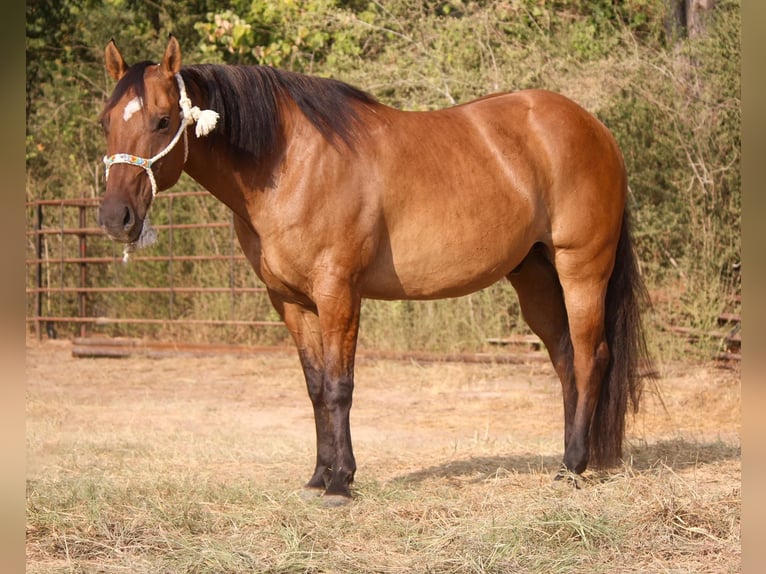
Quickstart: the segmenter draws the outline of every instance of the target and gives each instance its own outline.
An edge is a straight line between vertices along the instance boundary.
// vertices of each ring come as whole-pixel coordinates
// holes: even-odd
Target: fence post
[[[168,241],[169,245],[168,249],[169,253],[168,258],[168,284],[170,289],[169,292],[169,319],[171,322],[174,318],[174,257],[173,210],[174,196],[170,195],[168,198]]]
[[[87,316],[87,293],[85,289],[87,286],[87,264],[86,260],[87,254],[87,238],[85,230],[86,224],[86,207],[83,201],[79,206],[79,225],[80,229],[78,235],[79,239],[80,275],[80,286],[81,290],[78,296],[79,300],[79,315],[82,320]],[[85,321],[81,321],[80,326],[80,337],[87,337],[87,325]]]
[[[35,242],[36,240],[36,254],[37,258],[36,271],[36,282],[37,292],[35,296],[35,310],[36,314],[34,323],[35,325],[35,334],[38,341],[42,339],[41,319],[42,315],[42,285],[43,287],[42,272],[43,238],[41,231],[43,223],[43,208],[41,204],[36,205],[36,216],[34,229],[36,233]]]
[[[230,298],[230,312],[229,316],[232,321],[235,316],[235,247],[235,242],[236,240],[234,226],[234,212],[232,211],[229,218],[229,238],[230,242],[229,249],[229,276]]]

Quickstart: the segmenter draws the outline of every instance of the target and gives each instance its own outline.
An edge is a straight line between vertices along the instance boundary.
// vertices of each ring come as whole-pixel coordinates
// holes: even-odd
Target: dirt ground
[[[645,392],[641,412],[629,425],[624,465],[605,476],[589,470],[585,478],[596,478],[579,495],[551,490],[563,451],[563,411],[560,385],[547,360],[533,360],[519,364],[477,364],[358,359],[351,423],[357,466],[355,499],[340,521],[303,505],[294,495],[311,475],[315,455],[313,416],[295,351],[274,354],[76,359],[68,342],[27,343],[27,477],[28,481],[27,572],[310,572],[573,572],[588,568],[606,572],[740,572],[741,392],[739,369],[714,364],[664,364],[659,382]],[[236,565],[222,569],[219,560],[223,552]],[[477,569],[474,562],[493,559]],[[331,536],[340,527],[344,537]]]
[[[294,446],[302,456],[313,452],[313,417],[297,359],[292,352],[248,357],[227,355],[197,358],[182,355],[156,359],[139,356],[119,359],[85,359],[72,357],[69,342],[31,343],[27,347],[28,410],[37,425],[35,408],[49,403],[48,395],[59,395],[61,411],[44,418],[47,429],[86,435],[112,428],[125,432],[134,425],[145,431],[206,436],[213,430],[219,435],[251,436],[252,444],[240,446],[245,454],[251,447],[256,457],[274,438]],[[402,362],[360,358],[357,362],[356,383],[351,424],[359,473],[373,473],[381,480],[423,468],[468,445],[474,455],[483,445],[504,451],[522,463],[557,465],[562,452],[563,414],[560,385],[547,360],[514,365]],[[711,364],[663,366],[662,378],[645,392],[641,412],[629,425],[627,455],[631,446],[683,440],[700,445],[729,444],[737,448],[740,443],[740,371]],[[44,453],[30,453],[30,473],[45,467]],[[306,477],[310,474],[313,453],[306,462]],[[297,453],[285,451],[280,456],[291,457]],[[276,465],[272,452],[265,455]]]

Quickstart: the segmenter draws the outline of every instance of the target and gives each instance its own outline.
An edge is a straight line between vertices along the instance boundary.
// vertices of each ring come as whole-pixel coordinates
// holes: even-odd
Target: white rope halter
[[[160,152],[148,159],[128,153],[119,153],[104,157],[105,171],[105,181],[108,180],[110,167],[115,164],[127,164],[141,167],[147,172],[152,188],[152,200],[156,196],[158,189],[155,176],[152,169],[154,163],[168,154],[176,145],[183,134],[184,146],[184,165],[188,156],[188,139],[186,128],[191,124],[196,122],[195,133],[197,137],[205,136],[214,129],[220,114],[211,109],[201,110],[198,106],[193,106],[186,92],[185,84],[179,72],[174,75],[177,81],[180,95],[179,102],[181,109],[181,120],[178,130],[167,146]],[[141,235],[135,242],[127,244],[124,249],[123,261],[127,262],[129,256],[135,249],[149,246],[156,241],[156,232],[149,224],[148,217],[145,217]]]

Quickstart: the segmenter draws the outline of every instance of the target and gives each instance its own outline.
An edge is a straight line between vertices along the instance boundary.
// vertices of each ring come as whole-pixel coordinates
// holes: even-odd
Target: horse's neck
[[[239,165],[219,144],[211,149],[204,140],[194,142],[190,140],[190,146],[185,171],[204,188],[243,219],[249,220],[253,207],[253,201],[257,201],[269,183],[271,177],[269,169],[255,165]],[[240,164],[246,160],[239,160]]]
[[[265,157],[237,158],[223,141],[218,141],[211,147],[205,137],[197,138],[191,128],[189,132],[189,153],[185,169],[187,173],[213,195],[254,227],[261,212],[259,202],[263,201],[279,180],[284,158],[291,141],[298,139],[304,147],[308,136],[322,138],[299,111],[295,102],[282,102],[280,133],[276,140],[276,148]]]

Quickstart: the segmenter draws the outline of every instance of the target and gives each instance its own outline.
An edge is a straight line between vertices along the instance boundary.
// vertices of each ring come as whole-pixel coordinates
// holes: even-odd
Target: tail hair
[[[641,316],[643,310],[648,309],[651,303],[641,275],[631,236],[630,215],[625,210],[613,270],[608,284],[605,305],[605,334],[610,354],[610,360],[601,386],[599,398],[590,433],[590,466],[605,467],[616,465],[621,458],[628,410],[638,413],[645,378],[657,376],[648,350]]]

